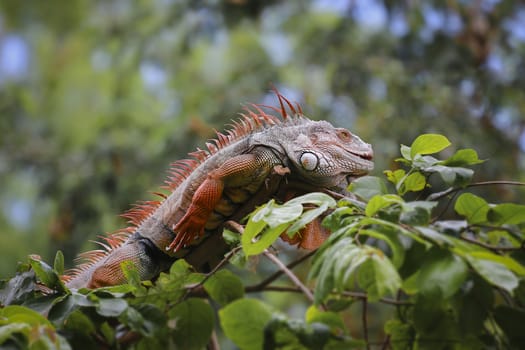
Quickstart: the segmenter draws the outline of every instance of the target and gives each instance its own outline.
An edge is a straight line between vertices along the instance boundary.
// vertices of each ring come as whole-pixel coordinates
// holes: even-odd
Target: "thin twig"
[[[477,227],[486,229],[491,230],[501,230],[506,232],[510,235],[515,239],[522,242],[521,244],[524,248],[525,246],[525,241],[522,241],[521,234],[520,233],[516,233],[515,230],[510,227],[500,226],[485,224],[470,224],[469,227]]]
[[[215,330],[213,330],[209,341],[206,348],[208,350],[220,350],[220,346],[217,335]]]
[[[261,286],[255,285],[245,287],[245,293],[271,292],[281,292],[302,293],[302,290],[297,287],[289,286],[274,286],[270,285],[266,286]],[[399,306],[410,306],[414,304],[412,302],[397,300],[389,298],[380,298],[379,302],[390,305]],[[366,293],[348,291],[344,291],[338,294],[340,295],[357,299],[363,299],[367,298]],[[311,293],[314,293],[314,290],[310,289]]]
[[[456,192],[465,189],[465,188],[481,186],[500,185],[524,186],[525,186],[525,182],[512,181],[498,180],[493,181],[487,181],[472,183],[467,185],[463,187],[452,187],[448,189],[441,192],[431,194],[427,198],[427,200],[437,200],[442,198],[453,192]]]
[[[257,290],[261,290],[266,286],[272,283],[284,273],[283,270],[277,270],[277,271],[262,281],[255,285],[250,287]],[[304,261],[309,258],[314,254],[315,254],[316,250],[313,250],[304,255],[285,266],[289,269],[293,268]]]
[[[498,253],[506,251],[515,251],[524,249],[523,245],[519,247],[502,247],[490,245],[480,241],[463,236],[458,237],[464,241],[480,246],[484,248],[492,251]]]
[[[309,300],[310,302],[314,303],[314,298],[312,293],[299,279],[290,269],[279,260],[276,256],[266,249],[265,248],[263,255],[265,256],[275,264],[277,265],[280,271],[288,276],[288,277],[302,292]],[[231,220],[226,222],[226,224],[241,234],[244,232],[244,227],[236,222]],[[299,259],[299,262],[305,259],[304,257],[301,259]],[[269,283],[271,283],[272,279]]]
[[[383,342],[381,350],[387,350],[389,348],[390,344],[390,338],[391,338],[390,334],[387,334],[385,337],[384,341]]]
[[[202,280],[197,283],[186,286],[187,290],[186,291],[186,295],[183,297],[185,298],[191,294],[197,289],[202,286],[203,286],[206,281],[221,268],[229,262],[229,261],[238,251],[242,249],[241,245],[233,248],[230,252],[228,252],[222,260],[208,273],[205,276]],[[196,291],[197,294],[201,293],[200,291]]]
[[[433,223],[443,216],[449,208],[452,203],[452,202],[457,194],[457,192],[455,192],[451,198],[449,200],[445,206],[445,207],[438,215],[431,219],[432,224]],[[429,199],[426,200],[431,200]]]
[[[410,306],[414,304],[412,302],[404,301],[397,299],[386,298],[382,298],[378,300],[383,303],[392,305],[401,306]],[[367,299],[368,297],[366,293],[358,292],[347,291],[343,291],[340,295],[347,296],[358,299]]]
[[[368,333],[367,309],[368,303],[368,299],[363,297],[362,302],[362,316],[363,334],[363,338],[366,344],[366,350],[370,350],[370,347]]]
[[[225,222],[225,226],[230,228],[240,234],[243,234],[244,230],[244,226],[235,221],[231,220],[229,220]]]
[[[266,249],[263,253],[266,257],[279,267],[283,272],[292,282],[294,284],[300,289],[310,302],[314,303],[314,297],[310,289],[305,286],[292,271],[287,268],[275,255],[271,253]]]
[[[467,185],[466,187],[484,186],[489,185],[506,185],[521,186],[525,186],[525,182],[514,181],[500,180],[495,180],[493,181],[487,181],[472,183]]]

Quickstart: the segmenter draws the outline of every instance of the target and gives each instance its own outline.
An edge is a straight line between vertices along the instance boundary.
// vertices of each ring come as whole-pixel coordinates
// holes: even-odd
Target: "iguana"
[[[196,266],[201,266],[203,261],[207,261],[222,239],[220,233],[226,220],[238,220],[272,197],[283,200],[304,192],[334,188],[344,185],[354,177],[365,175],[373,168],[373,152],[371,146],[344,128],[336,128],[326,121],[313,121],[305,117],[300,106],[292,103],[276,91],[280,108],[250,104],[226,133],[217,132],[217,138],[206,144],[207,150],[198,149],[189,154],[190,158],[173,162],[167,184],[170,195],[159,194],[162,200],[141,203],[122,215],[129,220],[130,226],[105,237],[100,249],[79,255],[85,261],[63,277],[69,288],[96,287],[120,284],[126,281],[120,264],[129,260],[137,269],[141,279],[147,280],[155,277],[175,260],[183,257]],[[310,249],[325,238],[317,228],[292,241]],[[269,108],[281,115],[277,116],[264,112]]]

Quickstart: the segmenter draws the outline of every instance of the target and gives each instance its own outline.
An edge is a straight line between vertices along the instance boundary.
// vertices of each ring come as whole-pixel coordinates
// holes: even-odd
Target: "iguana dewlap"
[[[123,215],[130,220],[130,226],[107,237],[102,249],[84,253],[81,257],[87,260],[64,278],[70,288],[88,287],[92,288],[123,283],[125,278],[120,265],[126,260],[134,264],[143,280],[151,279],[168,268],[175,259],[184,257],[197,266],[215,246],[220,244],[220,235],[224,223],[228,220],[239,220],[258,205],[272,198],[283,199],[293,193],[334,188],[354,177],[368,173],[373,167],[371,146],[346,129],[334,127],[326,121],[312,121],[303,115],[300,107],[292,105],[278,93],[281,117],[269,115],[254,104],[226,134],[218,133],[215,141],[206,144],[207,150],[198,150],[190,154],[191,158],[175,162],[170,172],[171,176],[167,181],[170,192],[162,201],[148,202],[138,205]],[[325,238],[322,231],[313,229],[309,235],[322,235],[318,237],[305,236],[293,241],[311,247],[310,241],[319,241]],[[287,103],[292,115],[287,114],[283,103]]]

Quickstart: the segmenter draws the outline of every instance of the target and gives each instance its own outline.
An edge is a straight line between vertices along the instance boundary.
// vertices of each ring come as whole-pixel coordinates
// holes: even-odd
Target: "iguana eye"
[[[339,138],[344,141],[350,141],[352,137],[352,134],[347,130],[343,129],[339,129],[337,133]]]
[[[301,154],[300,159],[299,159],[302,166],[305,170],[312,171],[316,169],[318,165],[319,161],[318,157],[313,153],[309,152],[303,152],[305,153]]]

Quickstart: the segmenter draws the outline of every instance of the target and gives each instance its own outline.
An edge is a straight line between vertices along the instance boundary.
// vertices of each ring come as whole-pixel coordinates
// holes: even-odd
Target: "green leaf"
[[[376,214],[380,210],[394,204],[400,204],[404,202],[399,196],[390,194],[385,195],[377,195],[371,198],[367,205],[365,210],[365,214],[370,217]]]
[[[116,332],[114,328],[109,325],[108,321],[104,321],[100,327],[100,331],[102,334],[105,340],[108,344],[114,344],[116,339],[115,336]]]
[[[318,206],[325,205],[330,208],[335,207],[337,203],[332,197],[324,193],[320,192],[312,192],[292,199],[284,204],[295,205],[298,203],[302,205],[305,204],[313,204]]]
[[[240,299],[229,304],[219,311],[220,324],[226,336],[234,342],[240,349],[247,350],[258,350],[263,348],[265,327],[272,317],[272,312],[267,305],[260,301],[255,299]]]
[[[14,277],[1,286],[0,291],[0,304],[5,305],[16,304],[20,304],[26,300],[33,297],[33,293],[36,288],[35,274],[33,270],[19,273]]]
[[[401,349],[411,349],[411,340],[413,337],[413,331],[410,325],[402,322],[396,319],[389,319],[385,324],[384,329],[386,334],[390,335],[390,342],[392,345],[394,350]]]
[[[167,320],[165,312],[154,305],[150,304],[142,303],[144,304],[137,305],[133,308],[128,308],[128,310],[134,309],[138,311],[142,317],[144,321],[142,324],[140,329],[135,329],[142,334],[146,336],[152,336],[158,332],[163,330],[166,326]]]
[[[375,230],[369,229],[359,229],[359,235],[363,235],[368,236],[385,241],[388,245],[392,253],[392,262],[395,267],[398,268],[401,266],[404,260],[405,253],[405,249],[398,238],[394,231],[387,228],[376,228]],[[385,233],[377,231],[378,229],[382,229],[386,231]]]
[[[482,223],[487,221],[487,214],[489,210],[489,206],[487,202],[482,198],[477,196],[470,193],[462,193],[457,199],[454,208],[457,213],[465,217],[470,224]]]
[[[141,282],[140,275],[138,270],[138,266],[131,261],[130,260],[126,260],[122,262],[121,261],[120,266],[127,281],[127,285],[133,289],[137,289],[141,287]]]
[[[478,251],[473,251],[468,254],[471,256],[479,259],[483,259],[490,260],[502,264],[510,270],[517,274],[519,276],[525,276],[525,266],[521,264],[510,256],[508,255],[502,255],[496,254],[490,251],[484,250],[476,250]]]
[[[453,313],[450,308],[448,300],[443,299],[438,296],[429,294],[417,294],[413,308],[412,325],[420,336],[418,340],[419,342],[417,349],[433,349],[432,345],[438,344],[443,339],[449,339],[451,330],[457,329],[454,323]]]
[[[359,286],[367,291],[370,300],[377,300],[387,294],[394,294],[401,285],[401,280],[397,271],[388,257],[379,249],[366,245],[358,246],[353,243],[351,237],[345,237],[340,239],[335,243],[316,255],[310,275],[311,278],[317,277],[317,282],[314,295],[315,303],[317,305],[322,302],[334,289],[339,292],[349,289],[355,288],[355,282],[357,279]]]
[[[322,323],[330,327],[330,330],[335,333],[336,332],[340,333],[345,330],[345,326],[341,314],[334,312],[326,311],[322,311],[317,307],[315,305],[311,305],[306,311],[305,318],[306,322],[310,324],[318,322],[318,323]]]
[[[401,144],[400,148],[400,152],[404,159],[411,161],[412,160],[411,151],[411,147],[409,147],[405,145]]]
[[[483,325],[489,314],[493,310],[494,296],[493,287],[479,276],[474,276],[469,283],[469,287],[464,289],[460,300],[460,308],[458,311],[458,323],[462,331],[469,333],[478,333],[483,329]]]
[[[476,151],[472,149],[460,149],[453,155],[449,158],[439,163],[443,165],[456,167],[457,166],[462,166],[479,164],[484,162],[484,160],[480,160]]]
[[[290,204],[286,203],[282,206],[276,205],[273,199],[271,201],[257,209],[250,217],[241,238],[242,247],[245,254],[247,256],[260,254],[272,244],[286,229],[291,223],[300,216],[303,210],[302,204],[297,202]]]
[[[29,334],[32,328],[31,326],[25,323],[17,323],[13,322],[5,325],[0,326],[0,344],[2,344],[7,340],[17,333],[22,333],[27,337]]]
[[[428,238],[434,242],[438,245],[452,244],[452,242],[447,236],[447,235],[434,229],[430,227],[418,226],[414,227],[420,232],[422,236]]]
[[[417,155],[416,155],[412,163],[412,167],[419,170],[424,170],[426,171],[431,167],[438,163],[439,163],[439,161],[436,157],[425,155],[427,156]]]
[[[495,286],[506,290],[511,293],[519,285],[519,280],[514,273],[513,273],[504,265],[498,262],[478,258],[471,255],[466,255],[467,260],[477,273],[490,283]]]
[[[242,281],[230,271],[224,269],[212,274],[204,284],[204,288],[211,298],[220,304],[225,305],[244,296],[244,287]]]
[[[48,314],[48,319],[56,325],[62,325],[64,321],[68,318],[71,313],[78,309],[78,305],[75,302],[74,298],[70,295],[66,295],[61,298],[56,300],[56,301],[50,310]]]
[[[372,176],[363,176],[352,181],[349,187],[349,191],[366,200],[368,200],[376,195],[382,195],[387,193],[386,185],[383,180],[378,177]]]
[[[427,201],[414,201],[412,202],[406,202],[402,204],[402,209],[399,221],[404,224],[408,224],[414,226],[419,225],[423,226],[428,224],[430,222],[431,212],[433,208],[437,205],[437,202]]]
[[[55,256],[54,263],[54,270],[60,275],[62,275],[64,272],[64,257],[63,253],[59,250],[58,250]]]
[[[386,295],[395,295],[401,286],[401,278],[392,263],[381,251],[374,248],[364,246],[367,251],[368,258],[359,268],[357,279],[360,287],[366,290],[369,300],[373,302],[378,300]]]
[[[437,134],[424,134],[417,137],[412,144],[410,148],[410,155],[412,159],[418,154],[424,155],[425,154],[431,154],[436,153],[446,148],[451,144],[449,140],[444,136]]]
[[[223,230],[223,235],[222,235],[225,242],[230,246],[235,246],[240,243],[241,239],[241,235],[239,233],[226,229]]]
[[[176,305],[169,313],[169,317],[175,320],[175,329],[172,334],[172,338],[180,349],[203,349],[208,343],[213,329],[214,319],[214,312],[210,305],[202,299],[194,298],[190,298]]]
[[[488,215],[488,219],[493,223],[497,225],[511,224],[520,224],[525,222],[525,205],[521,205],[512,203],[503,203],[495,206],[489,210]]]
[[[501,305],[496,308],[494,315],[494,319],[504,332],[510,342],[510,348],[516,348],[514,349],[522,348],[525,341],[525,335],[523,331],[523,326],[525,323],[525,312],[521,309],[515,308],[505,305]]]
[[[389,170],[385,170],[384,173],[387,177],[387,179],[395,185],[397,185],[403,178],[406,174],[405,170],[401,169],[398,169],[394,171]],[[379,194],[386,194],[384,193],[376,193]]]
[[[30,258],[30,262],[31,266],[35,272],[37,279],[41,281],[44,285],[50,288],[53,288],[60,284],[59,281],[59,277],[55,271],[48,265],[44,262],[38,259]]]
[[[41,325],[46,326],[53,328],[52,323],[43,316],[37,312],[33,310],[23,306],[15,305],[10,305],[0,309],[0,320],[5,319],[10,323],[23,323],[28,324],[32,326],[37,326]]]
[[[289,201],[282,205],[276,204],[274,200],[272,200],[258,210],[257,210],[251,218],[251,221],[256,222],[263,222],[267,224],[270,228],[274,228],[278,226],[292,222],[300,216],[303,210],[302,204],[296,201],[294,202]]]
[[[318,207],[309,209],[305,209],[302,215],[288,228],[286,232],[289,237],[291,237],[306,225],[314,220],[328,210],[328,206],[324,204]]]
[[[77,309],[69,315],[67,321],[64,325],[64,329],[78,333],[86,335],[92,334],[96,332],[96,328],[91,319],[85,314],[81,311]]]
[[[244,252],[247,258],[252,255],[257,255],[261,253],[271,245],[275,242],[275,241],[288,227],[290,223],[284,223],[274,228],[270,228],[264,225],[260,231],[255,230],[261,227],[257,225],[256,229],[253,229],[249,222],[246,226],[245,231],[241,239]]]
[[[445,183],[450,186],[462,187],[469,183],[472,178],[474,171],[471,169],[460,167],[452,167],[441,165],[434,165],[422,169],[426,172],[433,172],[438,173]]]
[[[336,204],[335,200],[331,197],[323,193],[314,192],[301,196],[297,197],[281,205],[275,204],[274,199],[257,209],[250,217],[241,238],[242,247],[246,256],[255,255],[260,254],[272,244],[291,225],[289,234],[292,235],[304,226],[329,208],[334,208]],[[303,211],[303,204],[315,204],[319,208]]]
[[[468,272],[467,264],[461,258],[454,255],[447,251],[435,249],[428,254],[419,271],[417,282],[421,293],[429,295],[440,296],[445,299],[449,298],[456,293],[466,279]]]
[[[118,317],[121,313],[125,311],[128,306],[128,304],[126,300],[118,298],[99,298],[96,304],[96,309],[98,314],[102,316],[109,317]]]
[[[406,177],[402,182],[398,183],[398,190],[400,194],[404,194],[410,191],[415,192],[420,191],[424,189],[426,184],[426,179],[424,175],[419,172],[413,172]]]

